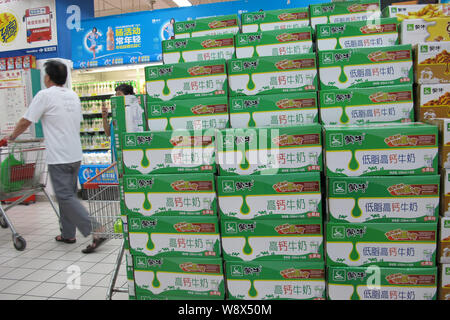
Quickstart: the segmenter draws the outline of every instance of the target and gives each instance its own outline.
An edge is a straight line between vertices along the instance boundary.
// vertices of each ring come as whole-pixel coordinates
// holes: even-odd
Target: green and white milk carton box
[[[243,13],[241,17],[242,29],[242,33],[249,33],[261,31],[284,30],[284,29],[299,28],[310,25],[308,7],[303,8],[281,9],[255,12]]]
[[[336,223],[328,222],[326,225],[326,246],[327,266],[345,266],[354,267],[375,265],[381,267],[434,267],[436,264],[437,242],[437,222],[433,223]]]
[[[319,92],[320,100],[320,112],[322,124],[327,125],[354,124],[361,124],[397,122],[414,122],[415,117],[413,88],[410,83],[405,85],[386,86],[367,88],[359,88],[332,90],[322,90]]]
[[[164,64],[169,64],[187,62],[205,61],[223,59],[227,60],[234,58],[235,52],[234,34],[223,34],[225,35],[207,36],[190,38],[166,40],[162,41],[162,48]]]
[[[356,21],[366,21],[380,18],[381,14],[380,7],[380,1],[374,0],[362,0],[358,1],[351,1],[333,2],[317,4],[313,4],[309,5],[311,25],[314,29],[317,24],[338,23],[344,23]]]
[[[310,263],[289,261],[269,261],[247,262],[236,262],[226,262],[225,267],[228,299],[233,300],[325,300],[325,270],[323,262]]]
[[[344,89],[358,87],[369,87],[406,84],[413,84],[413,59],[411,45],[396,45],[398,46],[350,49],[326,50],[318,52],[318,58],[320,85],[320,90],[337,89]]]
[[[150,131],[159,131],[183,129],[190,130],[217,129],[224,129],[229,127],[229,115],[228,100],[226,96],[215,97],[195,99],[166,101],[165,102],[155,101],[150,101],[147,103],[148,125]]]
[[[204,173],[215,172],[215,130],[183,130],[131,133],[126,133],[121,135],[123,147],[120,152],[121,156],[119,171],[125,174],[195,173]]]
[[[320,24],[316,25],[316,31],[317,47],[318,51],[327,50],[357,48],[378,47],[399,45],[399,37],[398,22],[396,18],[383,18],[369,21],[360,21],[340,23],[336,23]]]
[[[220,171],[220,175],[258,175],[288,173],[305,172],[321,172],[322,168],[322,129],[320,125],[316,124],[288,127],[258,128],[234,129],[228,129],[217,132],[217,162]]]
[[[147,256],[168,257],[220,257],[221,253],[219,228],[217,216],[193,217],[183,216],[185,217],[140,217],[128,216],[130,248],[130,254],[135,255],[143,254]]]
[[[228,60],[228,74],[229,92],[230,96],[249,96],[267,94],[282,94],[292,92],[317,90],[317,80],[316,56],[313,52],[308,54],[264,57]]]
[[[148,102],[187,99],[195,99],[205,97],[227,97],[228,90],[226,60],[215,60],[213,61],[203,61],[182,63],[162,65],[146,67],[145,72],[147,99]]]
[[[227,34],[236,34],[240,31],[239,23],[239,19],[237,13],[232,15],[227,15],[196,19],[195,20],[181,21],[174,23],[174,29],[175,39],[189,38],[194,37],[211,36]]]
[[[325,155],[326,175],[330,177],[359,176],[402,175],[434,175],[438,173],[438,130],[436,126],[420,123],[409,123],[403,124],[393,123],[391,124],[347,125],[325,126]]]
[[[281,95],[274,94],[249,97],[238,96],[229,98],[230,116],[230,123],[232,128],[264,127],[295,126],[318,123],[318,101],[316,92],[297,92],[295,93],[288,93]]]
[[[140,255],[134,257],[136,296],[137,300],[152,300],[156,299],[173,300],[223,300],[225,296],[225,287],[222,260],[219,258],[192,258],[188,257],[178,258],[162,258],[148,257]]]
[[[283,261],[287,260],[292,261],[299,261],[318,262],[323,261],[324,256],[323,247],[322,219],[292,219],[288,220],[276,219],[272,220],[247,220],[243,221],[229,220],[225,220],[221,221],[221,232],[223,255],[224,261]]]
[[[329,267],[327,271],[328,275],[327,284],[327,295],[329,300],[370,300],[374,301],[381,300],[405,301],[420,300],[436,300],[437,296],[437,287],[438,281],[437,268],[389,268],[383,267],[369,266],[367,267]]]
[[[238,34],[235,36],[236,42],[236,59],[268,56],[276,56],[298,54],[309,53],[313,52],[312,31],[311,27],[304,27],[295,29],[268,31]]]
[[[321,183],[320,173],[298,173],[296,174],[284,174],[252,176],[239,176],[235,177],[219,176],[217,181],[218,187],[218,194],[219,210],[222,220],[231,219],[249,220],[274,219],[309,218],[322,218]]]
[[[215,185],[215,179],[213,173],[196,173],[192,174],[131,175],[123,176],[123,184],[120,188],[122,214],[137,217],[185,216],[214,216],[217,212]]]
[[[403,176],[399,182],[399,177],[393,176],[355,177],[328,178],[328,193],[327,205],[328,219],[332,222],[366,223],[371,222],[391,223],[412,222],[437,222],[439,215],[440,185],[440,178],[437,174],[432,176]]]

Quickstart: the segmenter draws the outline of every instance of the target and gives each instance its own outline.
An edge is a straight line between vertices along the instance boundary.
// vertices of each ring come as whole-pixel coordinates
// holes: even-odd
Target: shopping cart
[[[15,197],[17,199],[4,208],[0,205],[0,226],[5,229],[9,227],[12,232],[12,237],[14,246],[17,250],[21,251],[26,248],[26,240],[18,234],[6,212],[38,192],[43,192],[49,201],[59,220],[59,213],[54,203],[48,194],[45,189],[48,176],[48,171],[44,159],[44,154],[45,148],[41,139],[33,140],[17,140],[8,142],[4,139],[0,141],[0,201],[5,201]]]
[[[120,215],[120,209],[119,186],[116,175],[114,174],[117,163],[113,164],[85,182],[83,186],[87,193],[89,209],[89,214],[91,218],[93,229],[92,235],[107,239],[124,239],[122,231],[122,221]],[[115,265],[108,289],[106,299],[110,301],[114,292],[123,292],[127,293],[129,289],[119,288],[115,287],[119,271],[121,266],[125,248],[125,241],[123,240]]]

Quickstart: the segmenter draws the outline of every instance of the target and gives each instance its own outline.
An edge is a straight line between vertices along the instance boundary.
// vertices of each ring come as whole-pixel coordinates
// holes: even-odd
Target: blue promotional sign
[[[94,14],[93,0],[18,0],[12,1],[4,0],[0,0],[0,49],[0,57],[6,57],[21,56],[30,54],[35,56],[38,59],[45,59],[58,57],[62,58],[71,59],[70,40],[70,30],[80,25],[82,19],[92,18]]]
[[[175,8],[127,14],[91,19],[82,21],[80,30],[72,30],[72,58],[75,69],[162,61],[162,41],[169,39],[173,36],[173,24],[177,21],[182,21],[221,15],[240,14],[254,11],[301,7],[306,7],[310,4],[328,2],[321,0],[292,0],[288,1],[258,0],[241,0],[237,1],[225,2],[187,7]]]
[[[82,185],[105,169],[111,165],[81,165],[78,176],[80,185]],[[93,183],[102,183],[106,184],[111,183],[119,183],[114,169],[110,169],[97,178],[90,182]]]

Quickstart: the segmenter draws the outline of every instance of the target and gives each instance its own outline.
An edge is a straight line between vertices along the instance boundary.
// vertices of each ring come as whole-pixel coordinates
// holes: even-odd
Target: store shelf
[[[80,131],[80,133],[103,133],[106,131],[102,130],[93,130],[89,131]]]
[[[108,99],[110,98],[115,94],[103,94],[101,95],[83,96],[80,97],[80,100],[84,101],[89,100]]]

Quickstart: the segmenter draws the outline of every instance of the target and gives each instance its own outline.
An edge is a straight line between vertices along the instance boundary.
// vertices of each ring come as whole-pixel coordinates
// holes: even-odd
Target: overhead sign
[[[56,52],[58,43],[57,32],[55,0],[2,0],[0,3],[0,52],[20,50],[30,50],[25,53],[37,52]]]
[[[72,31],[72,58],[75,69],[138,63],[162,61],[162,49],[161,42],[174,36],[173,30],[175,21],[183,21],[215,16],[211,13],[220,13],[220,15],[237,14],[248,12],[286,8],[305,7],[312,3],[321,3],[325,0],[311,0],[307,2],[303,0],[277,1],[267,0],[242,0],[238,1],[215,3],[189,7],[174,8],[97,18],[82,21],[80,29]]]

